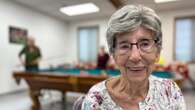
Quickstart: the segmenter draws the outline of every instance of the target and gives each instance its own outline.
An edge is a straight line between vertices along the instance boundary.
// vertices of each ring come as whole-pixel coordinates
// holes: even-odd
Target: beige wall
[[[195,16],[195,8],[191,8],[193,9],[188,9],[176,10],[163,12],[159,12],[160,18],[161,16],[162,23],[163,39],[163,49],[162,54],[164,58],[165,58],[167,63],[173,62],[174,61],[173,57],[174,53],[174,36],[175,38],[174,34],[175,29],[174,24],[175,26],[174,22],[175,18],[181,17],[194,16]],[[190,64],[189,67],[189,74],[191,78],[195,81],[195,68],[194,70],[195,64]]]
[[[163,55],[165,59],[166,57],[166,62],[169,63],[173,61],[174,59],[173,60],[174,48],[174,30],[175,32],[174,22],[175,18],[179,17],[194,16],[195,16],[195,8],[193,9],[186,9],[178,10],[163,12],[159,12],[159,16],[161,17],[162,23],[163,39],[163,48],[162,55]]]

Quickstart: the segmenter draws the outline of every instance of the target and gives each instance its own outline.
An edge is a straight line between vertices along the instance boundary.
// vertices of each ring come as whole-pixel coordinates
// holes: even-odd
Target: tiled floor
[[[74,93],[67,93],[66,98],[67,96],[66,103],[64,103],[61,99],[62,95],[58,92],[54,91],[50,92],[51,91],[46,91],[45,95],[41,98],[40,97],[42,108],[41,106],[41,110],[72,110],[72,108],[73,102],[82,94]],[[32,103],[28,95],[28,93],[27,91],[23,91],[16,94],[11,94],[4,96],[0,96],[0,110],[30,110]]]
[[[82,94],[72,93],[67,93],[67,103],[62,102],[61,99],[61,94],[57,92],[54,91],[54,92],[45,93],[48,95],[45,95],[43,98],[39,99],[42,100],[42,109],[40,110],[72,110],[72,106],[74,101],[77,100],[75,99],[81,95]],[[30,110],[30,108],[31,104],[32,104],[27,92],[26,90],[25,92],[21,92],[16,94],[12,94],[7,96],[0,96],[0,110]],[[187,90],[183,92],[184,94],[185,99],[187,104],[187,110],[194,110],[195,106],[195,90]],[[50,95],[48,94],[52,94],[52,96]]]
[[[186,91],[183,92],[184,96],[187,106],[187,110],[195,110],[195,88],[194,90],[190,90]]]

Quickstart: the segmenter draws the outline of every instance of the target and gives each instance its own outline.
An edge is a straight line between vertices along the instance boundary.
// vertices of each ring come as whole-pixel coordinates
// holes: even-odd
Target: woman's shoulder
[[[119,106],[116,105],[111,98],[108,92],[107,83],[110,78],[108,79],[103,81],[99,83],[98,83],[92,87],[86,95],[84,100],[82,104],[82,109],[80,110],[93,110],[91,109],[96,110],[112,110],[112,109],[116,110],[120,110]]]
[[[99,109],[101,106],[105,98],[105,96],[107,89],[106,91],[105,81],[101,81],[103,82],[100,82],[96,84],[93,86],[92,87],[88,92],[86,95],[84,100],[82,104],[82,110],[91,110],[92,108]]]
[[[154,76],[151,75],[150,78],[149,78],[152,83],[156,85],[162,85],[171,86],[175,85],[175,83],[172,79],[162,78]]]
[[[155,76],[151,76],[150,79],[150,84],[151,82],[150,87],[151,85],[153,89],[154,87],[154,90],[161,92],[164,91],[172,93],[179,92],[181,92],[180,88],[178,86],[172,79],[160,78]]]
[[[94,85],[95,86],[92,86],[88,92],[88,95],[90,93],[97,92],[103,94],[107,93],[108,91],[107,86],[106,86],[109,80],[110,82],[111,79],[115,79],[119,77],[120,76],[114,76],[116,77],[111,77]]]
[[[106,81],[104,81],[106,80],[102,81],[98,83],[91,87],[89,91],[88,90],[88,94],[95,93],[99,93],[99,94],[105,91],[106,90],[106,86],[105,85]]]
[[[179,110],[186,110],[185,107],[185,103],[183,95],[180,89],[174,81],[170,79],[161,78],[153,76],[152,76],[148,79],[150,79],[150,95],[148,96],[152,97],[153,100],[156,100],[151,102],[155,102],[155,103],[165,107],[165,108],[169,107],[167,108],[173,108],[171,107],[175,108],[174,110],[178,109]]]

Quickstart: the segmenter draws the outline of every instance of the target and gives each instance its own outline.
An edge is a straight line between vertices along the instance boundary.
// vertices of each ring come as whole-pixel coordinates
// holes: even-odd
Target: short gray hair
[[[116,35],[119,34],[127,32],[130,32],[141,26],[145,27],[146,28],[155,32],[155,38],[157,41],[159,48],[160,51],[162,43],[162,39],[161,22],[159,16],[157,15],[153,9],[146,7],[142,5],[126,5],[114,13],[111,17],[108,23],[107,33],[106,34],[108,47],[111,54],[113,54],[115,46],[116,39]]]

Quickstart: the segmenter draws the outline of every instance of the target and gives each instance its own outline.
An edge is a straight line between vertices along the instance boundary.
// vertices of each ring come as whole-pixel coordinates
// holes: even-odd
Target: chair
[[[74,103],[73,106],[73,110],[81,110],[82,103],[85,97],[85,95],[80,96]]]

